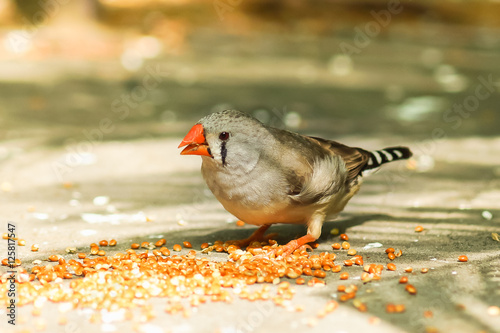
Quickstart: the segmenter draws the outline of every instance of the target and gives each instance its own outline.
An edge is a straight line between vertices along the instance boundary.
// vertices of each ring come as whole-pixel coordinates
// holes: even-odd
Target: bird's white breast
[[[220,167],[208,160],[204,159],[202,167],[202,173],[209,188],[224,207],[228,211],[246,223],[257,225],[275,223],[305,223],[311,214],[307,208],[296,205],[294,205],[287,194],[287,184],[285,180],[278,170],[268,166],[261,165],[248,173],[237,172]]]

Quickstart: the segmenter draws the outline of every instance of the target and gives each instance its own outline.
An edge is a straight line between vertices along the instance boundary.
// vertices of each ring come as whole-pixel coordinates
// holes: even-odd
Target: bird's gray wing
[[[356,180],[366,166],[370,158],[371,153],[363,149],[359,148],[350,147],[337,142],[320,138],[314,137],[307,137],[312,140],[321,146],[325,149],[341,157],[345,164],[347,169],[347,183],[350,183]]]
[[[268,128],[270,132],[282,146],[277,149],[272,149],[273,160],[277,161],[288,185],[288,194],[294,201],[306,204],[320,201],[339,191],[343,187],[349,186],[358,177],[370,158],[370,153],[360,148],[354,148],[346,146],[337,142],[314,137],[310,137],[274,128]]]

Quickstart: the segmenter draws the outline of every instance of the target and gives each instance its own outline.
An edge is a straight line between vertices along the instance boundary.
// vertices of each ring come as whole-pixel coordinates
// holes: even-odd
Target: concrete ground
[[[390,262],[384,251],[388,247],[400,248],[404,255],[396,259],[397,271],[383,271],[381,280],[363,285],[359,278],[362,267],[343,268],[351,274],[349,282],[359,286],[358,298],[367,305],[367,312],[359,312],[350,302],[342,303],[336,311],[321,320],[315,317],[329,299],[338,299],[337,285],[347,283],[334,273],[327,273],[325,288],[295,286],[296,294],[291,303],[304,306],[303,313],[290,312],[269,302],[252,302],[236,299],[233,304],[208,303],[193,311],[190,318],[164,313],[166,299],[151,299],[156,317],[146,324],[139,321],[139,309],[133,321],[121,321],[118,316],[102,315],[102,322],[90,323],[93,310],[82,309],[62,314],[57,304],[46,304],[40,316],[32,316],[30,304],[19,310],[17,327],[12,327],[5,321],[5,310],[1,310],[1,332],[44,331],[48,332],[125,331],[154,332],[239,332],[299,331],[362,332],[496,332],[500,326],[500,316],[492,313],[500,303],[500,243],[492,239],[491,233],[500,231],[498,164],[500,140],[475,138],[440,141],[436,149],[434,166],[425,172],[408,171],[405,163],[388,166],[365,181],[362,191],[352,201],[339,220],[325,223],[319,246],[314,252],[333,251],[330,245],[340,239],[329,232],[334,227],[349,235],[351,246],[364,256],[365,262],[386,264]],[[8,220],[16,223],[19,236],[27,241],[27,246],[19,248],[19,254],[27,269],[35,258],[43,260],[52,254],[64,254],[67,247],[86,249],[90,243],[113,238],[118,239],[118,246],[107,254],[124,251],[131,243],[165,237],[168,247],[188,239],[197,250],[202,242],[244,238],[254,230],[253,226],[236,227],[235,221],[207,191],[199,171],[200,158],[177,155],[179,138],[122,142],[105,142],[93,147],[90,161],[85,165],[76,166],[64,176],[73,186],[65,189],[54,172],[54,162],[64,157],[66,152],[59,148],[30,147],[28,142],[16,142],[17,147],[24,145],[23,150],[2,164],[2,175],[10,174],[9,182],[3,182],[3,225],[6,230]],[[303,234],[304,227],[280,225],[272,227],[281,243]],[[399,138],[388,138],[383,142],[352,138],[345,138],[367,147],[388,145],[392,143],[412,144]],[[401,275],[407,275],[418,290],[417,295],[409,295],[398,282]],[[385,313],[386,303],[405,304],[406,312],[398,314]],[[227,260],[227,254],[209,254],[215,260]],[[340,263],[347,258],[346,252],[336,251]],[[30,252],[32,243],[40,244],[40,252]],[[458,255],[468,255],[469,262],[457,262]],[[57,324],[60,317],[67,318],[67,325]],[[403,268],[413,266],[413,273],[405,274]],[[424,226],[424,232],[414,232],[415,226]],[[468,145],[478,148],[461,154]],[[1,242],[0,253],[6,253],[5,242]],[[425,166],[422,156],[417,154],[415,159]],[[428,274],[420,273],[421,268],[429,268]]]

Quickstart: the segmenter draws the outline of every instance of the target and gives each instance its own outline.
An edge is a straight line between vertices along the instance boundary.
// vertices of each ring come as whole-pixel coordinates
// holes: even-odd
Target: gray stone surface
[[[487,315],[488,306],[499,305],[500,244],[491,238],[491,232],[499,232],[498,180],[485,179],[486,173],[494,171],[496,161],[475,163],[469,154],[457,154],[472,141],[478,148],[473,154],[480,156],[482,146],[493,158],[500,155],[498,140],[476,138],[463,140],[447,140],[440,142],[434,168],[426,172],[409,171],[397,165],[388,166],[365,181],[362,191],[352,201],[338,221],[325,223],[317,251],[332,251],[331,244],[339,239],[329,234],[334,226],[349,235],[351,246],[364,256],[366,263],[389,263],[384,251],[388,247],[402,249],[403,256],[395,260],[397,272],[384,271],[381,280],[363,285],[359,279],[362,267],[343,268],[351,274],[349,282],[359,286],[358,298],[367,304],[368,312],[360,313],[349,302],[341,304],[338,310],[322,320],[310,321],[328,300],[338,298],[336,286],[342,283],[336,273],[327,274],[326,287],[295,286],[296,294],[291,304],[304,306],[305,310],[298,314],[262,301],[254,303],[236,299],[232,305],[207,303],[194,311],[189,319],[164,313],[165,299],[151,300],[157,317],[147,324],[129,322],[89,323],[90,310],[69,312],[67,326],[58,325],[58,305],[46,304],[40,317],[31,316],[31,305],[21,308],[18,320],[23,323],[13,330],[2,320],[2,332],[17,332],[22,328],[32,329],[44,321],[48,332],[73,332],[140,329],[145,331],[159,329],[176,332],[248,332],[290,331],[373,332],[424,332],[427,327],[435,327],[441,332],[493,332],[498,329],[500,317]],[[92,242],[114,238],[118,240],[118,246],[107,253],[121,252],[134,242],[165,237],[169,246],[188,239],[197,249],[202,242],[243,238],[253,231],[253,226],[235,227],[234,220],[207,191],[199,172],[200,158],[179,156],[176,147],[179,140],[160,139],[129,142],[104,142],[92,148],[93,162],[88,165],[79,166],[65,176],[65,180],[74,184],[73,188],[65,189],[54,173],[51,165],[66,153],[62,148],[25,148],[24,152],[2,163],[2,175],[9,175],[10,191],[2,193],[4,225],[8,219],[17,223],[19,236],[27,240],[28,246],[19,247],[19,255],[27,265],[35,259],[45,259],[52,254],[62,254],[68,246],[84,249]],[[296,226],[280,225],[270,228],[282,243],[304,233],[306,229]],[[418,290],[418,295],[410,296],[397,281],[407,266],[413,267],[415,272],[408,276]],[[385,305],[390,302],[406,304],[407,311],[401,314],[386,314]],[[119,222],[93,221],[98,214],[109,217],[112,205],[121,218]],[[98,206],[93,203],[96,196],[109,196],[109,205]],[[40,244],[39,253],[30,252],[29,246],[34,243]],[[457,257],[466,253],[470,262],[458,263]],[[344,138],[370,147],[371,141]],[[382,247],[365,249],[366,244],[380,242]],[[210,254],[216,260],[226,260],[226,254]],[[345,252],[337,251],[340,264],[347,256]],[[418,224],[426,228],[421,234],[413,230]],[[424,318],[424,311],[433,311],[433,318]],[[482,215],[486,210],[494,216],[486,220]],[[369,321],[372,316],[382,320],[375,325]],[[6,252],[5,242],[1,242],[0,252]],[[430,268],[427,274],[420,273],[420,268]],[[451,164],[448,155],[458,156]],[[395,138],[375,144],[389,144]],[[152,218],[153,222],[146,222],[144,217]]]

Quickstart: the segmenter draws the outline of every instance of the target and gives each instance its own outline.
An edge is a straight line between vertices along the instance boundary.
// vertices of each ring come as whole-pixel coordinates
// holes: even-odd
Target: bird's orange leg
[[[229,244],[236,245],[242,248],[246,247],[252,243],[253,242],[258,241],[260,242],[265,240],[264,233],[268,230],[271,225],[270,224],[266,225],[263,225],[256,230],[251,236],[243,240],[231,241],[226,242]]]
[[[293,240],[289,242],[280,249],[280,250],[284,250],[283,251],[281,255],[282,257],[286,257],[291,254],[297,249],[307,244],[308,243],[316,241],[317,238],[316,238],[309,234],[306,235],[301,237],[295,240]]]

